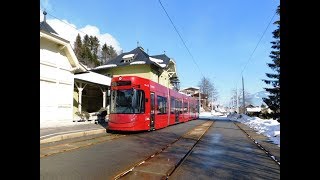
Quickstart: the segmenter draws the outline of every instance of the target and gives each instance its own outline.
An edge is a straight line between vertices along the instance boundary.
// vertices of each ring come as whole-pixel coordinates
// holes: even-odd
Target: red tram
[[[108,126],[108,130],[129,131],[154,130],[166,127],[170,125],[197,119],[199,115],[198,110],[199,101],[195,98],[187,96],[164,86],[147,79],[135,76],[121,76],[112,78],[111,85],[111,97],[110,112]]]

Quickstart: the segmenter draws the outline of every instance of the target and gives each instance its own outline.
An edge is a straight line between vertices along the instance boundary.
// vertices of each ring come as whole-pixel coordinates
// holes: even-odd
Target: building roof
[[[193,91],[198,91],[199,89],[199,87],[188,87],[186,88],[181,89],[181,91],[187,90],[186,91],[188,90]]]
[[[54,43],[58,44],[60,49],[64,49],[64,50],[69,61],[72,66],[73,66],[72,71],[75,72],[82,72],[87,70],[86,67],[79,62],[71,46],[69,41],[59,36],[53,28],[47,23],[46,22],[46,12],[44,10],[44,19],[41,23],[40,21],[40,38],[44,38]]]
[[[163,64],[164,64],[168,65],[170,61],[170,58],[164,54],[160,54],[162,55],[157,55],[149,56],[157,59],[159,59],[163,60]]]
[[[40,30],[47,31],[45,32],[53,33],[58,35],[58,34],[46,21],[42,21],[41,23],[40,21]]]
[[[83,81],[92,83],[97,84],[103,85],[110,86],[111,82],[111,78],[107,76],[99,74],[94,72],[86,71],[87,72],[79,73],[74,75],[74,79],[82,80]]]
[[[247,112],[260,112],[261,110],[261,108],[259,107],[255,107],[253,108],[246,108]]]
[[[170,60],[170,58],[163,54],[161,55],[150,56],[144,51],[142,47],[138,47],[129,52],[123,53],[112,59],[103,65],[97,67],[92,70],[98,70],[104,69],[121,66],[125,66],[139,64],[151,64],[157,66],[155,67],[163,68],[167,66]]]

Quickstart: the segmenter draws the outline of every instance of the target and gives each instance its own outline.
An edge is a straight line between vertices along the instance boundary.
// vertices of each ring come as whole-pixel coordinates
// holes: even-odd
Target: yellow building
[[[144,78],[149,79],[172,89],[179,90],[179,81],[176,70],[176,65],[175,61],[164,54],[151,56],[146,53],[142,47],[138,47],[129,52],[123,53],[119,55],[113,59],[109,60],[106,64],[97,67],[91,70],[91,71],[106,75],[111,77],[124,76],[126,75],[143,77]]]

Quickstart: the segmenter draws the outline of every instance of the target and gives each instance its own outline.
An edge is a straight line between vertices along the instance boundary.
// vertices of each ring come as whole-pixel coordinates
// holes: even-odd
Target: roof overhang
[[[83,73],[77,74],[75,74],[74,77],[75,80],[78,80],[87,82],[101,85],[110,86],[111,84],[111,78],[107,76],[96,73],[94,72],[88,71]]]
[[[60,49],[65,51],[65,52],[70,63],[73,67],[74,69],[78,69],[80,72],[87,71],[87,69],[83,66],[81,66],[70,44],[70,42],[56,35],[49,33],[48,33],[44,31],[40,31],[40,38],[44,38],[49,40],[59,45],[60,45]]]
[[[170,58],[170,60],[169,60],[167,68],[169,76],[171,77],[169,78],[174,77],[178,77],[178,75],[176,69],[176,64],[174,60]]]

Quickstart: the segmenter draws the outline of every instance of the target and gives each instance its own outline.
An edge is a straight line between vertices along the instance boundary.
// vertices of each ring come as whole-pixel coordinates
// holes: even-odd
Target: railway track
[[[124,132],[121,134],[115,134],[111,133],[114,131],[110,131],[110,133],[104,134],[103,135],[99,134],[92,135],[83,137],[80,137],[62,140],[53,142],[45,143],[40,144],[40,158],[48,157],[49,156],[60,153],[75,150],[81,148],[90,146],[108,141],[114,140],[131,134],[136,134],[131,132],[128,133]]]
[[[209,128],[213,125],[214,121],[207,121],[195,127],[183,135],[178,138],[174,141],[168,144],[154,154],[148,157],[142,161],[135,164],[126,169],[115,176],[114,179],[136,179],[140,178],[145,179],[169,179],[170,175],[177,170],[180,166],[191,153],[199,141]]]

